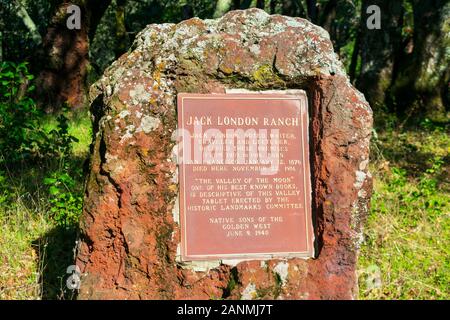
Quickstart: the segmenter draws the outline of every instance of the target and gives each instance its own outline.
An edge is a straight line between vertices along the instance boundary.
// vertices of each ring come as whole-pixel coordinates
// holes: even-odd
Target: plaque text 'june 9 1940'
[[[228,94],[222,95],[178,94],[178,150],[180,190],[181,254],[183,260],[234,259],[261,259],[273,257],[312,257],[314,252],[312,219],[311,214],[311,196],[308,142],[308,120],[306,95],[264,94]]]

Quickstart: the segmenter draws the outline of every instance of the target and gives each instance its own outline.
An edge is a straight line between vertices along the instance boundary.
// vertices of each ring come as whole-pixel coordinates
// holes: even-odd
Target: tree
[[[399,61],[398,74],[393,87],[397,106],[401,111],[412,106],[416,110],[420,110],[432,117],[442,117],[449,108],[450,59],[450,2],[445,0],[412,0],[414,22],[413,47],[412,51],[404,53]]]
[[[97,26],[104,12],[112,0],[74,0],[70,1],[64,0],[59,0],[55,5],[55,11],[47,29],[47,32],[44,38],[42,52],[39,58],[40,64],[44,66],[38,77],[37,85],[37,91],[40,102],[49,110],[59,109],[63,103],[67,103],[72,107],[76,108],[85,106],[87,101],[87,79],[89,64],[89,41],[93,38]],[[68,8],[72,5],[77,5],[81,10],[81,22],[79,31],[76,29],[70,30],[67,25],[67,20],[69,17]]]
[[[310,3],[308,7],[308,15],[310,20],[315,23],[318,24],[328,31],[334,47],[335,51],[346,65],[351,59],[352,53],[358,54],[358,46],[355,40],[358,40],[357,36],[360,23],[360,19],[359,15],[360,7],[359,8],[360,1],[356,0],[324,0],[314,4]]]
[[[332,24],[336,17],[336,13],[338,2],[338,0],[329,0],[324,3],[324,4],[320,11],[320,16],[318,21],[319,25],[326,29],[329,33],[330,32]]]
[[[16,12],[17,16],[21,18],[24,24],[27,28],[31,35],[34,42],[38,45],[40,45],[42,41],[42,38],[40,34],[36,25],[29,15],[26,9],[26,5],[24,4],[23,0],[15,0],[12,2]]]
[[[288,0],[283,0],[282,3],[282,14],[285,15],[296,17],[306,17],[306,12],[301,2],[302,1]]]
[[[276,10],[277,2],[277,0],[270,0],[269,9],[270,7],[270,14],[274,14]]]
[[[115,54],[116,58],[120,57],[127,49],[129,41],[128,42],[128,37],[125,22],[125,9],[127,0],[116,0],[116,36],[115,41],[116,39]]]
[[[182,4],[182,14],[183,20],[186,20],[191,18],[194,17],[194,13],[193,8],[192,6],[188,4],[184,4],[183,6]]]
[[[376,108],[385,102],[386,93],[391,86],[394,69],[394,65],[395,59],[401,47],[402,39],[403,9],[403,1],[375,0],[363,0],[362,4],[361,25],[361,71],[357,83],[358,88],[363,92],[373,108]],[[367,19],[372,15],[367,13],[367,8],[372,5],[377,5],[381,10],[381,29],[369,29],[367,23]]]
[[[307,9],[308,17],[312,22],[316,23],[317,21],[317,1],[315,0],[307,0]]]

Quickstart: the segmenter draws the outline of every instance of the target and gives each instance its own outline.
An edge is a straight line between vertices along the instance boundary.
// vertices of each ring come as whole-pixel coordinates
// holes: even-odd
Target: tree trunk
[[[307,6],[308,18],[314,23],[318,22],[317,21],[317,9],[316,4],[317,6],[317,1],[315,0],[307,0]]]
[[[96,33],[97,28],[105,12],[111,3],[113,1],[109,0],[84,0],[88,8],[89,14],[89,40],[92,41]]]
[[[390,88],[393,74],[395,57],[398,52],[401,41],[401,33],[404,9],[402,1],[376,0],[363,0],[362,4],[361,25],[361,72],[357,84],[358,88],[364,93],[371,106],[375,109],[379,106],[384,104],[387,90]],[[371,5],[377,5],[381,10],[381,29],[368,29],[367,24],[367,20],[370,15],[366,13],[367,7]]]
[[[36,25],[29,15],[23,2],[23,1],[18,0],[14,0],[13,5],[16,11],[17,16],[21,18],[24,24],[27,28],[29,31],[34,42],[38,45],[40,45],[42,41],[42,38],[40,34]]]
[[[270,0],[270,5],[269,3],[270,10],[270,14],[275,14],[276,12],[277,0]]]
[[[449,109],[448,93],[450,80],[450,2],[445,0],[413,0],[414,26],[413,49],[411,54],[402,59],[402,63],[399,68],[399,74],[393,88],[399,109],[403,111],[411,107],[432,118],[438,119],[443,117]]]
[[[186,20],[191,18],[194,17],[194,11],[192,6],[187,4],[186,4],[182,6],[182,14],[183,20]]]
[[[328,0],[320,13],[320,18],[318,19],[319,25],[326,29],[330,34],[331,32],[331,26],[333,21],[336,17],[336,14],[337,0]]]
[[[37,97],[40,104],[48,111],[54,111],[60,109],[62,105],[66,103],[72,108],[80,108],[87,105],[87,92],[88,86],[87,79],[89,64],[89,40],[94,36],[97,25],[111,0],[102,0],[100,1],[88,0],[67,1],[60,1],[52,18],[43,41],[43,49],[39,59],[39,63],[43,68],[37,78]],[[79,6],[81,10],[81,28],[72,30],[67,27],[67,20],[72,14],[67,12],[67,8],[73,4]]]
[[[265,7],[265,0],[257,0],[256,5],[257,8],[264,9]]]
[[[122,54],[126,52],[128,45],[128,37],[126,28],[125,23],[125,8],[127,0],[116,0],[116,39],[115,55],[118,59]]]
[[[283,0],[282,3],[282,14],[285,15],[295,17],[305,17],[307,16],[305,10],[302,5],[300,1],[290,0]]]

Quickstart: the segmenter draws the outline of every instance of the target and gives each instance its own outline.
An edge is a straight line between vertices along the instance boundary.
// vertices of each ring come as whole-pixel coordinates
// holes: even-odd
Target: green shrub
[[[79,141],[69,133],[69,126],[68,119],[65,115],[66,109],[57,116],[55,129],[45,131],[42,121],[46,116],[30,96],[34,89],[32,84],[33,76],[28,72],[27,63],[2,62],[0,69],[0,204],[8,202],[9,188],[5,174],[1,171],[3,167],[10,168],[17,172],[24,166],[29,166],[30,162],[36,163],[47,172],[43,182],[48,191],[51,217],[57,225],[68,227],[75,225],[81,212],[82,198],[78,181],[82,176],[81,170],[73,168],[72,153],[72,143]]]
[[[56,172],[44,179],[44,184],[49,187],[49,201],[52,206],[50,209],[52,219],[60,226],[69,227],[77,224],[82,207],[82,196],[75,191],[76,182],[70,175],[65,172]]]
[[[17,64],[10,62],[2,62],[0,69],[0,148],[3,160],[8,161],[16,161],[22,158],[26,158],[29,154],[38,143],[40,133],[38,129],[38,119],[41,112],[37,109],[33,99],[28,96],[35,88],[28,83],[34,78],[29,74],[26,63],[21,63]]]

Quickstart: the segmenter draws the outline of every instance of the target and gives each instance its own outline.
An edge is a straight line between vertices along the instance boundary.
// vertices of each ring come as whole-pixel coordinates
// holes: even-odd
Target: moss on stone
[[[252,75],[255,85],[260,88],[264,88],[268,87],[275,88],[285,88],[286,84],[284,80],[275,72],[272,66],[268,65],[262,65]]]

